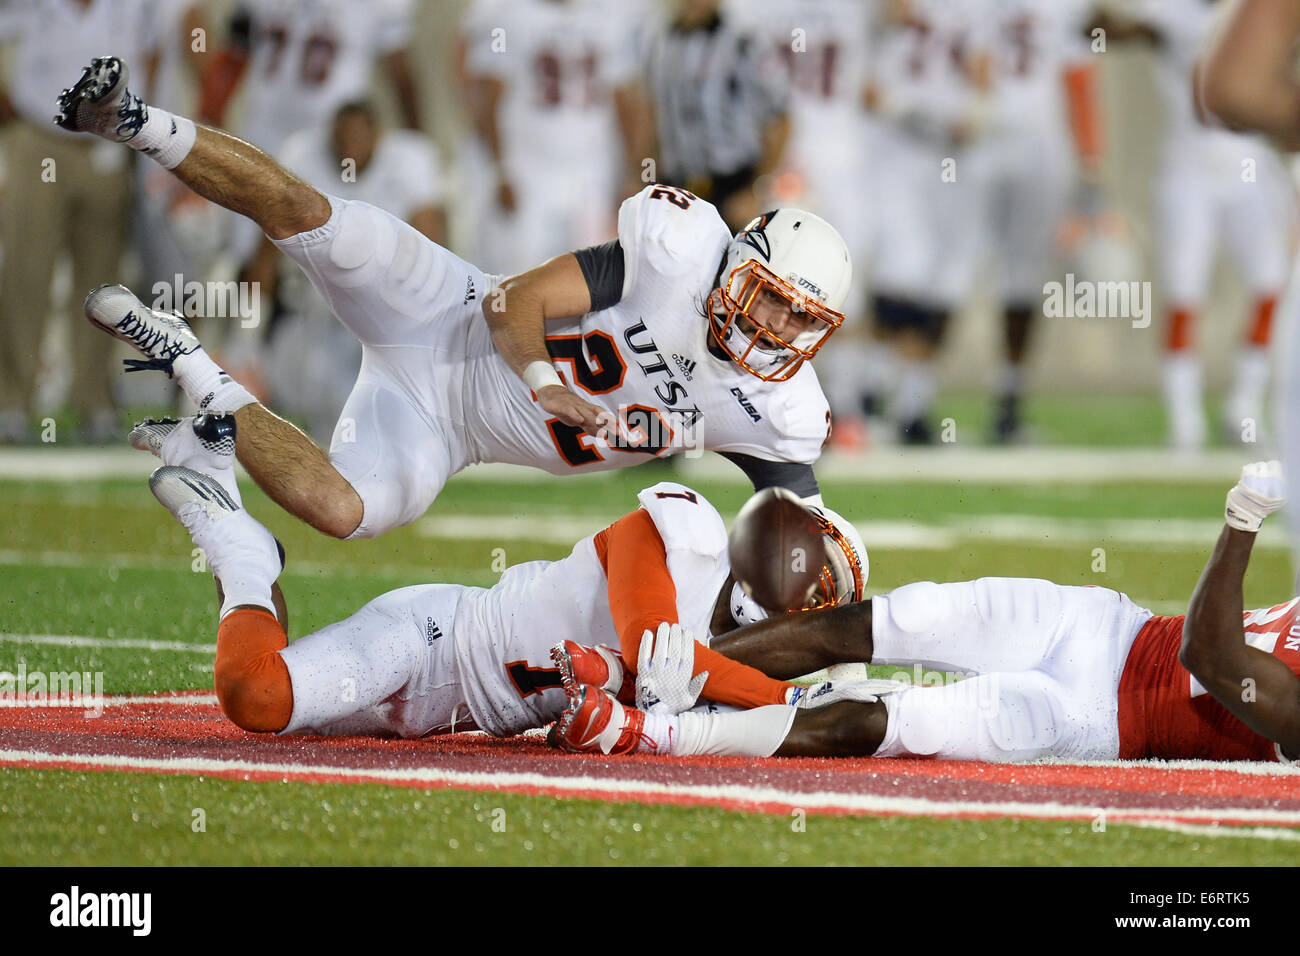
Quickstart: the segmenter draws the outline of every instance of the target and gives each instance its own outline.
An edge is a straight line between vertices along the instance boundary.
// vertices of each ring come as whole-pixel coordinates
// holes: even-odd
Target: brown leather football
[[[780,488],[768,488],[754,495],[739,512],[729,535],[729,554],[733,576],[756,602],[771,613],[802,608],[818,582],[824,562],[824,543],[816,520],[791,491]]]

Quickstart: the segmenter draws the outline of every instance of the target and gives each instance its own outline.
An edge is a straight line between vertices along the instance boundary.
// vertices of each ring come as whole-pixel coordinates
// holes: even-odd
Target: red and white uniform
[[[1275,761],[1281,756],[1277,744],[1250,730],[1208,693],[1178,661],[1184,617],[1153,617],[1136,637],[1119,684],[1120,759],[1148,758]],[[1279,659],[1300,676],[1300,625],[1297,621],[1298,597],[1284,604],[1244,613],[1245,641],[1250,645]]]
[[[293,713],[284,733],[383,734],[413,737],[477,727],[500,737],[543,726],[560,716],[566,699],[549,651],[560,641],[618,646],[633,664],[642,629],[666,620],[687,626],[699,641],[707,642],[711,617],[729,571],[726,530],[721,517],[702,495],[676,483],[660,483],[639,493],[641,508],[606,530],[578,541],[569,557],[554,562],[536,561],[510,567],[492,589],[439,584],[410,587],[386,593],[347,619],[301,639],[280,651],[293,687]],[[705,691],[712,698],[750,707],[779,701],[788,686],[699,647],[696,670],[711,672]],[[626,611],[645,590],[656,596],[642,604],[643,619]]]
[[[1119,592],[1099,587],[1068,587],[1037,579],[987,578],[954,584],[915,583],[873,599],[873,664],[922,665],[969,675],[944,687],[913,686],[883,698],[889,713],[886,734],[876,756],[932,756],[936,758],[1009,762],[1051,757],[1076,760],[1122,758],[1279,759],[1274,744],[1247,729],[1201,687],[1178,661],[1183,617],[1155,617]],[[1297,624],[1298,597],[1284,605],[1245,613],[1245,642],[1279,657],[1300,674],[1300,628]]]
[[[604,241],[615,223],[621,154],[613,92],[635,80],[637,67],[636,38],[640,22],[640,5],[620,0],[574,0],[560,4],[549,0],[480,0],[471,7],[463,27],[469,72],[501,81],[504,88],[496,119],[502,140],[503,163],[519,207],[510,215],[492,206],[480,228],[479,258],[486,268],[506,274],[520,273],[555,255]]]
[[[626,263],[623,297],[615,306],[582,317],[547,323],[548,346],[560,374],[585,398],[613,413],[622,423],[607,436],[594,437],[545,416],[529,390],[496,351],[480,307],[495,281],[393,216],[367,204],[333,199],[331,219],[319,228],[275,243],[300,265],[346,327],[363,343],[363,368],[336,427],[330,460],[361,496],[365,512],[356,537],[373,536],[422,516],[451,475],[479,460],[523,464],[559,474],[624,467],[689,447],[736,452],[768,460],[812,464],[826,439],[829,411],[814,370],[806,364],[785,382],[766,383],[710,352],[703,304],[714,283],[730,234],[714,207],[679,191],[651,186],[622,203],[618,233]]]

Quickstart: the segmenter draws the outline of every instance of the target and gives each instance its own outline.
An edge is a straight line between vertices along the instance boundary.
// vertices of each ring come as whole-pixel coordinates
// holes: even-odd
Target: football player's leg
[[[396,216],[367,203],[328,197],[328,217],[313,228],[275,239],[275,245],[298,264],[344,326],[364,344],[383,346],[411,345],[463,353],[469,321],[476,317],[487,293],[488,280],[480,270],[451,253]]]
[[[370,538],[415,520],[426,512],[451,474],[463,466],[464,456],[456,453],[455,433],[444,429],[437,419],[433,424],[404,390],[396,388],[379,361],[368,352],[363,360],[362,371],[335,428],[329,457],[332,468],[356,495],[361,507],[361,518],[349,536]]]
[[[463,719],[463,729],[474,729],[465,709],[458,670],[454,664],[451,639],[462,588],[454,585],[426,585],[399,589],[380,596],[343,621],[331,624],[279,651],[293,687],[292,713],[283,729],[287,732],[348,733],[382,733],[411,737],[447,730]]]
[[[1077,714],[1068,694],[1046,674],[1031,672],[985,674],[940,687],[909,688],[881,698],[887,714],[883,739],[875,751],[876,756],[912,756],[996,762],[1026,761],[1049,756],[1078,757],[1107,756],[1086,751],[1086,722]]]
[[[918,581],[872,599],[872,663],[882,665],[922,665],[942,669],[981,672],[1029,670],[1045,661],[1063,626],[1077,615],[1080,589],[1062,587],[1041,579],[985,578],[974,581],[944,584]]]

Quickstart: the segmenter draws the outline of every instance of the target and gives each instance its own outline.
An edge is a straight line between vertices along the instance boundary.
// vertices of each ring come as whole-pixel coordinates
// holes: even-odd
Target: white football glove
[[[690,630],[681,625],[664,622],[659,625],[656,635],[647,629],[643,634],[639,650],[636,680],[636,708],[653,713],[678,714],[691,709],[695,704],[708,677],[707,671],[692,677],[696,642]]]
[[[911,685],[904,682],[881,679],[867,679],[856,681],[827,681],[805,686],[797,686],[787,691],[787,704],[798,708],[815,709],[843,700],[851,700],[866,703],[876,702],[880,697]]]
[[[1286,502],[1286,486],[1280,462],[1275,460],[1249,464],[1243,467],[1240,479],[1227,495],[1225,511],[1225,520],[1228,525],[1238,530],[1250,532],[1258,532],[1265,517],[1282,507]]]

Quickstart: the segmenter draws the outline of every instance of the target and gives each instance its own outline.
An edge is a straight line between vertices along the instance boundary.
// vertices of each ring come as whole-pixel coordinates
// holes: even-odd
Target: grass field
[[[239,781],[196,776],[8,768],[0,770],[0,864],[228,864],[279,863],[564,864],[576,863],[1228,865],[1289,863],[1293,843],[1112,825],[1100,833],[1078,821],[856,816],[812,816],[801,830],[787,816],[717,809],[361,784]],[[196,562],[190,541],[137,478],[0,481],[6,531],[0,553],[0,671],[102,671],[108,696],[211,689],[215,615],[211,578]],[[1118,588],[1159,613],[1180,613],[1216,534],[1226,486],[1222,480],[984,481],[937,474],[931,482],[826,480],[825,499],[860,525],[871,552],[871,590],[876,593],[917,579],[958,580],[985,575],[1032,576]],[[247,483],[244,503],[284,541],[289,561],[281,581],[291,611],[291,638],[338,619],[386,589],[434,580],[491,586],[496,563],[560,557],[580,537],[633,507],[636,490],[669,475],[652,467],[568,483],[525,476],[517,480],[455,478],[424,521],[374,541],[343,543],[327,539],[283,514]],[[1280,526],[1263,534],[1246,584],[1247,606],[1271,605],[1292,595],[1292,574]],[[741,481],[691,481],[729,518],[748,496]],[[206,831],[191,830],[193,809],[204,808]],[[498,809],[510,825],[495,830]]]

